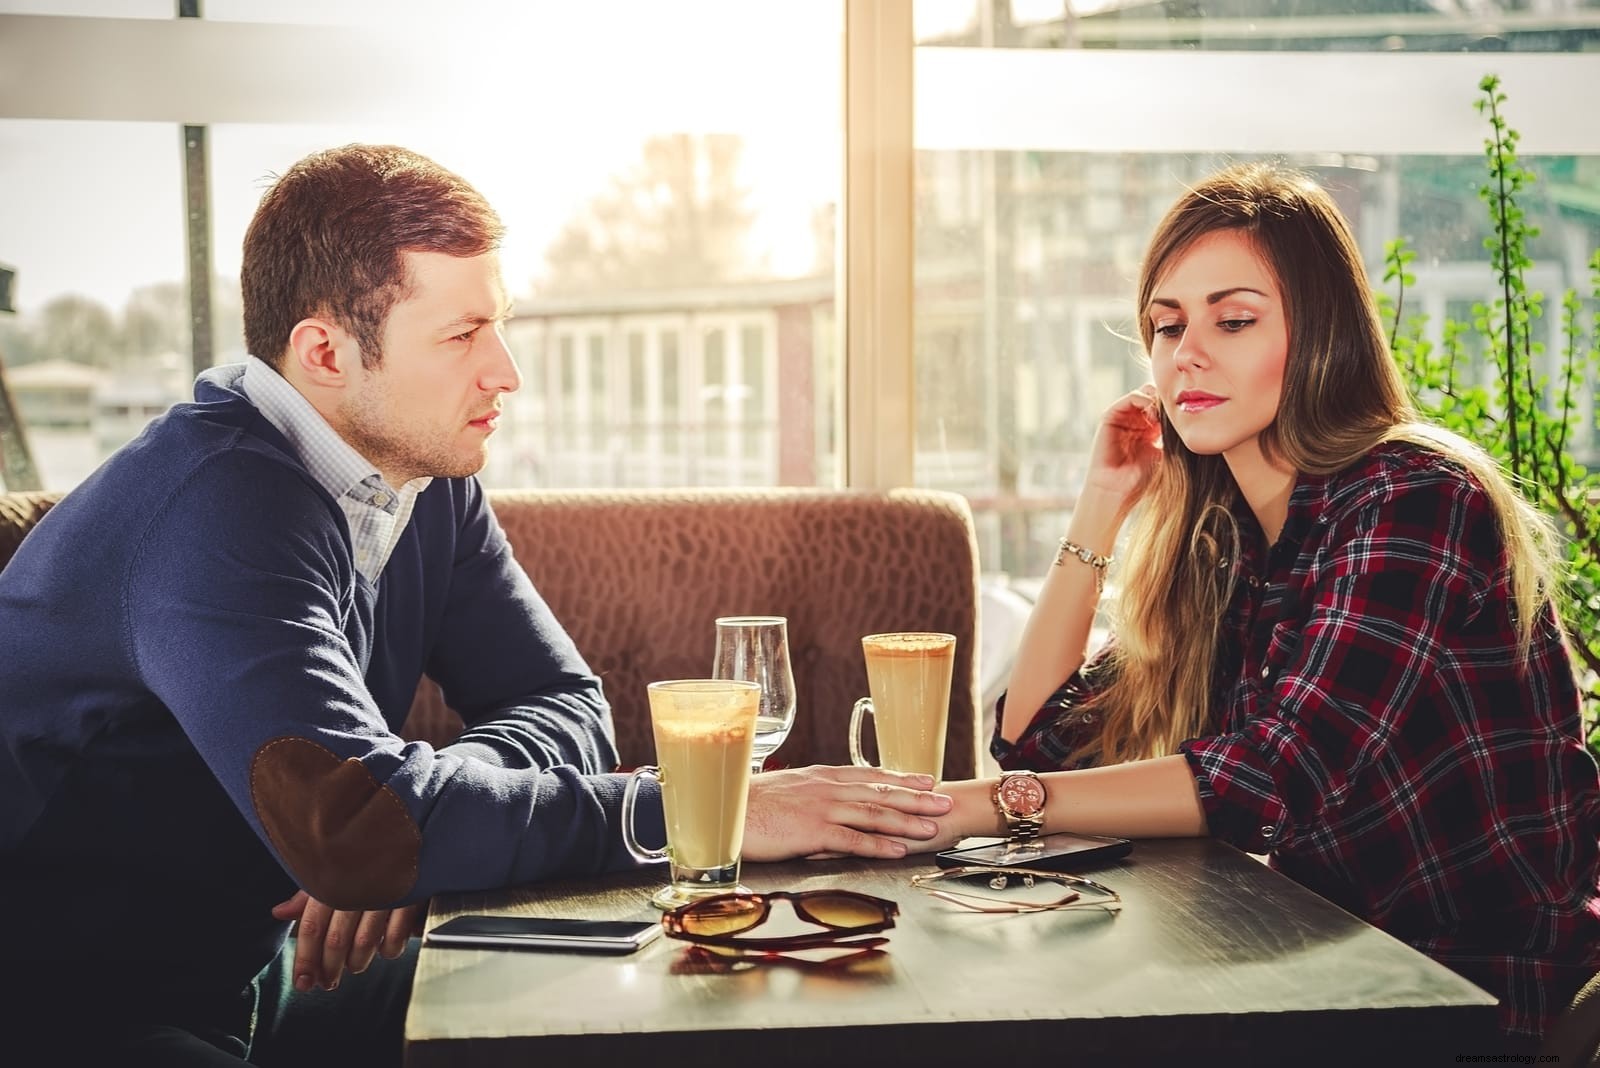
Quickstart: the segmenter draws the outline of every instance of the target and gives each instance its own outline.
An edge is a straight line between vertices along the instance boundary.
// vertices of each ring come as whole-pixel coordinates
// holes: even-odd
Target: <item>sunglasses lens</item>
[[[819,891],[805,896],[802,903],[805,911],[817,921],[833,928],[846,930],[878,923],[888,919],[891,913],[884,903],[852,894]]]
[[[676,913],[682,931],[690,935],[709,936],[742,932],[760,923],[766,913],[760,900],[731,895],[696,902],[679,908]]]

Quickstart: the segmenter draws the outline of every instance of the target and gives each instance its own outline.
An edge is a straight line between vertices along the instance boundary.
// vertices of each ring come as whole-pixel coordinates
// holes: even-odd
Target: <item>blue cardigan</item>
[[[269,913],[298,886],[340,908],[378,908],[420,901],[439,891],[477,889],[630,865],[617,828],[623,786],[601,686],[518,564],[475,479],[436,480],[419,497],[409,524],[375,587],[356,571],[345,517],[277,432],[233,387],[242,369],[229,366],[202,375],[194,403],[173,407],[45,516],[0,575],[0,915],[31,920],[0,945],[0,956],[77,973],[137,972],[143,984],[219,993],[238,992],[278,949],[287,928]],[[469,726],[459,742],[439,750],[396,736],[425,669]],[[643,837],[661,840],[659,793],[642,795]]]

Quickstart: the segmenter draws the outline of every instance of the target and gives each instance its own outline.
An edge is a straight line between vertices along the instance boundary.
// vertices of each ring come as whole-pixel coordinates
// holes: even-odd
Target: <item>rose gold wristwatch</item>
[[[1047,793],[1043,782],[1036,773],[1026,770],[1003,772],[993,792],[994,803],[1006,823],[1011,842],[1016,844],[1029,842],[1038,837],[1042,830],[1044,809]]]

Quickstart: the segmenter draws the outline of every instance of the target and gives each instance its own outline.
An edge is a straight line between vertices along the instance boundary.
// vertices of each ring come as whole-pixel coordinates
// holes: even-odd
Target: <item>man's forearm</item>
[[[565,763],[585,773],[602,773],[615,770],[619,762],[610,710],[597,680],[590,677],[555,687],[507,705],[492,712],[473,717],[457,741],[448,747],[453,753],[504,768],[544,770]]]

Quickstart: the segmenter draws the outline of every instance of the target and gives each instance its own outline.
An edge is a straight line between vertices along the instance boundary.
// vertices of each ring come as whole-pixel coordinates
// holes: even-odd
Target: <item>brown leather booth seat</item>
[[[59,494],[28,492],[0,493],[0,569],[8,562],[23,538],[28,532],[59,498]]]
[[[717,615],[757,614],[787,616],[799,710],[795,727],[774,764],[848,763],[846,728],[852,703],[867,691],[859,638],[865,634],[901,630],[945,631],[958,636],[944,774],[951,779],[976,775],[980,743],[977,687],[978,563],[971,513],[964,497],[935,491],[837,492],[800,489],[734,490],[493,491],[489,497],[520,562],[603,682],[613,710],[623,766],[649,763],[653,756],[645,686],[658,679],[706,676],[711,668]],[[0,567],[56,497],[43,494],[0,494]],[[403,733],[443,745],[461,726],[425,679]]]

